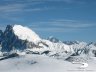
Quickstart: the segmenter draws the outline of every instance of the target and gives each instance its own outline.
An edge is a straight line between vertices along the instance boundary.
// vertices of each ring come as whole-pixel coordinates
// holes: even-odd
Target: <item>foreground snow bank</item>
[[[58,59],[48,57],[43,55],[37,55],[27,54],[29,55],[13,58],[8,59],[1,61],[0,62],[0,72],[73,72],[71,71],[75,72],[73,71],[77,72],[81,72],[84,71],[78,68],[79,67],[82,65],[78,64],[73,64],[70,62],[65,61],[61,60],[56,60]],[[95,61],[92,61],[88,63],[89,65],[87,69],[86,67],[86,72],[88,71],[89,72],[93,71],[96,72],[95,68],[96,66]]]

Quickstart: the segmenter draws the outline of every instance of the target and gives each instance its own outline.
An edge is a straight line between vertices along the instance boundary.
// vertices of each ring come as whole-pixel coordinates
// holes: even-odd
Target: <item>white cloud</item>
[[[33,30],[44,32],[57,32],[55,33],[60,32],[58,33],[62,32],[60,33],[65,32],[72,32],[79,31],[77,29],[73,29],[61,28],[55,28],[53,27],[49,28],[51,27],[43,28],[36,28],[32,27]]]
[[[46,22],[38,22],[34,24],[41,24],[46,25],[46,24],[50,26],[56,27],[60,27],[63,28],[61,27],[68,28],[86,28],[96,26],[95,24],[88,23],[84,22],[82,22],[75,20],[61,19],[57,19],[59,20],[53,20]]]
[[[77,32],[75,31],[85,30],[96,26],[95,24],[86,23],[84,22],[80,22],[76,20],[60,19],[58,20],[53,20],[46,22],[40,22],[32,23],[32,25],[37,24],[35,25],[39,25],[34,27],[35,26],[31,26],[31,28],[37,30],[38,31],[42,31],[55,32]],[[42,26],[43,26],[43,27],[42,28]]]
[[[91,27],[96,25],[94,24],[92,24],[84,22],[80,21],[82,22],[75,20],[70,20],[64,19],[62,20],[63,19],[59,20],[53,21],[53,25],[56,26],[60,26],[58,27],[62,26],[61,27],[74,28],[86,28]]]
[[[0,14],[2,12],[3,13],[16,12],[30,11],[36,11],[47,10],[49,8],[45,7],[41,7],[43,8],[37,7],[33,7],[36,5],[44,3],[42,2],[32,2],[24,1],[24,3],[22,2],[18,2],[20,3],[16,2],[12,3],[13,4],[10,3],[2,5],[0,5]],[[10,1],[11,0],[9,0],[9,1]]]
[[[0,18],[2,18],[15,21],[19,20],[19,17],[18,17],[21,13],[22,16],[23,13],[30,12],[39,11],[48,10],[51,8],[45,7],[41,7],[37,6],[36,8],[36,5],[44,3],[42,2],[23,2],[25,3],[21,2],[18,3],[16,2],[13,3],[8,3],[0,5]],[[16,16],[17,14],[18,16]],[[9,1],[10,1],[11,0],[9,0]]]
[[[12,4],[10,5],[11,4],[8,5],[0,6],[0,12],[10,12],[17,11],[21,11],[24,6],[20,4]]]

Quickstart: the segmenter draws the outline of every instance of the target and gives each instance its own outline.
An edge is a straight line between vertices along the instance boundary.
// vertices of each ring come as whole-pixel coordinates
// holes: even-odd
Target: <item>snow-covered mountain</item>
[[[65,59],[71,56],[78,56],[87,55],[95,57],[96,55],[96,44],[94,43],[90,43],[75,41],[63,41],[63,42],[56,38],[52,36],[50,37],[47,38],[49,39],[45,39],[39,38],[41,37],[32,30],[30,28],[19,25],[13,25],[15,26],[8,25],[7,26],[4,32],[1,29],[0,32],[0,46],[1,52],[5,53],[16,52],[21,51],[22,52],[34,54],[46,54],[47,56],[54,57],[61,59]]]
[[[62,42],[60,40],[52,36],[48,37],[47,40],[48,40],[55,43]]]
[[[1,47],[1,51],[4,52],[9,52],[14,49],[19,49],[24,50],[22,49],[26,48],[26,46],[27,40],[22,40],[18,38],[19,37],[15,35],[13,29],[14,28],[10,25],[7,25],[7,26],[4,32],[1,31],[0,35],[1,33],[0,39],[2,40],[0,41],[2,49]]]
[[[39,36],[33,31],[30,29],[26,27],[24,27],[20,25],[14,25],[13,28],[14,33],[17,37],[18,35],[18,38],[22,40],[26,40],[30,42],[34,42],[35,43],[41,40]]]
[[[33,72],[67,72],[72,70],[73,71],[80,72],[84,71],[81,69],[83,68],[79,69],[83,66],[79,66],[82,65],[82,62],[85,63],[87,62],[89,66],[88,67],[87,69],[90,69],[95,70],[96,62],[96,43],[91,42],[89,43],[77,41],[61,41],[58,39],[52,36],[51,36],[46,39],[40,38],[41,37],[32,30],[30,28],[19,25],[13,25],[15,26],[9,25],[8,24],[5,30],[5,31],[0,30],[0,71],[3,72],[28,72],[26,71]],[[73,64],[75,62],[78,64]],[[73,69],[69,69],[69,67],[71,68]]]

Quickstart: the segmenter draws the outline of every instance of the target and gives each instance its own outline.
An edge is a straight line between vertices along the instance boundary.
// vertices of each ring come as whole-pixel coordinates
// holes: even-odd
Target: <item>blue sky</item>
[[[58,39],[66,41],[67,40],[74,40],[85,41],[89,42],[92,41],[96,42],[96,0],[0,0],[0,29],[4,29],[7,24],[12,24],[10,25],[19,24],[30,27],[33,30],[41,36],[39,37],[46,38],[50,36],[53,36],[58,38]]]

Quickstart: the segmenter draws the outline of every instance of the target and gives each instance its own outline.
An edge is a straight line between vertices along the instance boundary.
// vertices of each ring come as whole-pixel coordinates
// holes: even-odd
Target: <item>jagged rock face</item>
[[[3,33],[1,29],[0,32],[0,45],[3,39]]]
[[[0,31],[0,42],[2,47],[1,51],[4,52],[10,52],[10,51],[14,49],[12,48],[23,50],[26,48],[27,41],[26,40],[22,40],[18,39],[17,35],[16,37],[14,33],[11,25],[7,25],[6,30],[4,32]]]
[[[13,26],[10,25],[7,25],[6,29],[5,30],[3,33],[2,30],[0,30],[0,44],[1,44],[1,47],[3,47],[1,49],[2,52],[9,52],[11,51],[14,50],[14,49],[17,50],[18,49],[18,50],[22,50],[23,51],[24,49],[26,49],[26,48],[33,48],[36,47],[36,48],[40,48],[40,46],[38,45],[38,43],[37,44],[34,43],[35,41],[34,41],[36,37],[36,40],[38,40],[40,38],[35,34],[36,33],[31,31],[32,33],[31,33],[31,36],[35,36],[35,37],[29,39],[33,39],[34,38],[34,40],[33,40],[30,42],[30,41],[28,41],[27,39],[23,39],[22,38],[20,39],[20,36],[19,36],[15,34],[16,33],[16,31],[14,32],[14,29]],[[19,28],[15,30],[20,31],[20,34],[22,34],[21,30]],[[25,36],[23,31],[23,36]],[[28,35],[30,35],[30,33],[29,34],[27,33]],[[28,37],[29,38],[27,35],[26,37]],[[19,25],[17,25],[18,27]],[[22,27],[23,28],[23,26]],[[32,34],[34,34],[32,35]],[[19,29],[19,30],[18,30]],[[25,33],[26,34],[26,33]]]
[[[11,40],[15,38],[15,36],[12,31],[12,27],[9,25],[7,25],[6,29],[3,34],[2,47],[1,51],[6,51],[4,50],[9,51],[13,48],[12,47],[13,40]]]

